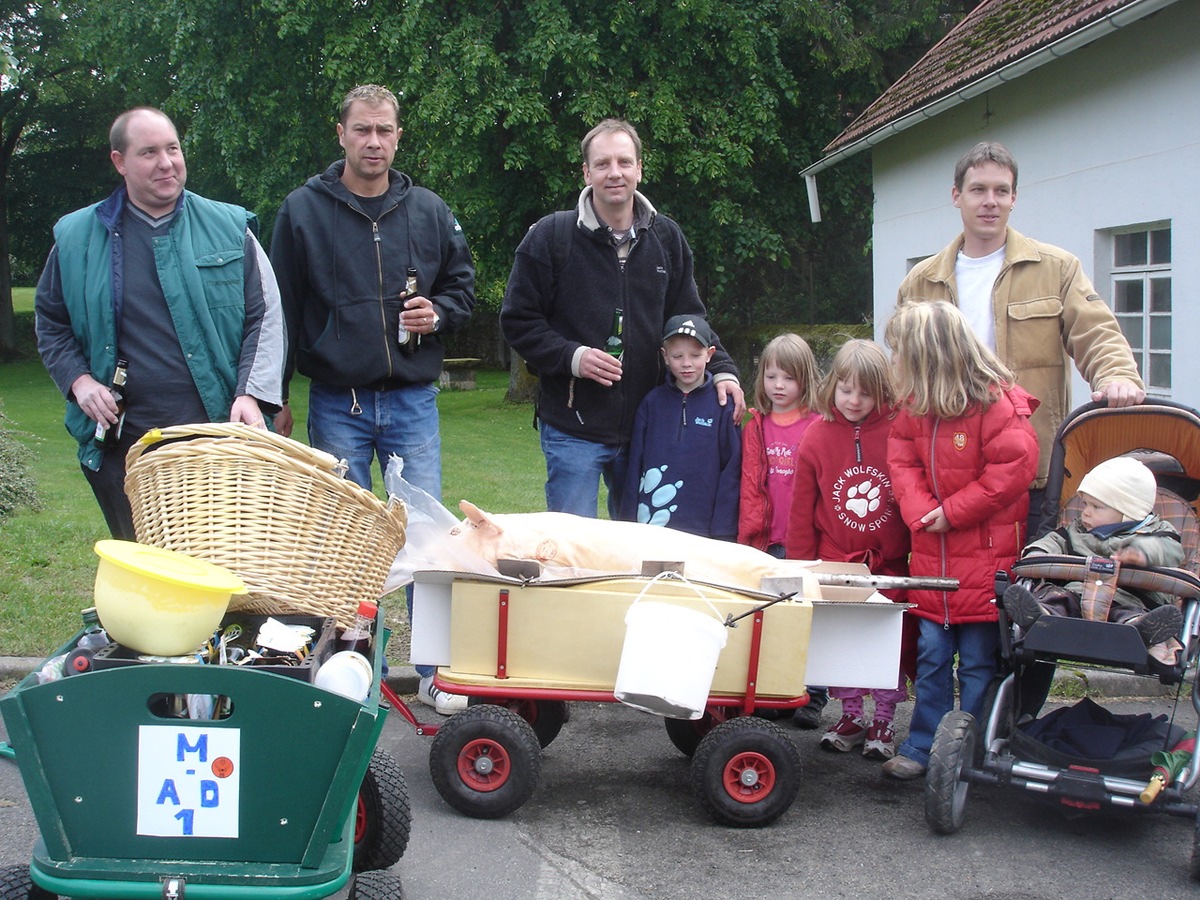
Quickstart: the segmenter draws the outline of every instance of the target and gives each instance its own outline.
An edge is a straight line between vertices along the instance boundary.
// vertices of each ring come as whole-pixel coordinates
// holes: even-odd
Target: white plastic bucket
[[[720,652],[727,642],[726,628],[720,619],[690,608],[654,601],[640,602],[640,595],[625,614],[626,632],[614,690],[615,699],[634,708],[666,717],[695,720],[703,716]]]

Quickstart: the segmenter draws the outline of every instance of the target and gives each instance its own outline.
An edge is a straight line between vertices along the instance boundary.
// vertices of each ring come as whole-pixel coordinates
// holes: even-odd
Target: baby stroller
[[[1182,798],[1200,776],[1200,758],[1187,752],[1195,738],[1162,718],[1144,729],[1139,743],[1098,759],[1065,752],[1072,740],[1044,743],[1037,737],[1056,725],[1087,719],[1108,728],[1107,711],[1086,699],[1079,706],[1079,718],[1066,718],[1060,710],[1038,719],[1055,665],[1060,661],[1154,676],[1164,685],[1180,685],[1200,646],[1200,528],[1195,507],[1200,489],[1200,413],[1168,401],[1150,401],[1136,407],[1112,408],[1094,402],[1076,409],[1061,425],[1054,440],[1040,534],[1077,516],[1075,496],[1083,475],[1100,462],[1119,455],[1135,455],[1153,471],[1159,488],[1155,512],[1172,523],[1181,534],[1185,555],[1181,569],[1122,566],[1118,578],[1122,588],[1162,591],[1179,597],[1184,615],[1175,664],[1150,659],[1140,634],[1131,625],[1043,615],[1025,633],[1011,623],[998,602],[1002,667],[981,723],[958,709],[945,714],[936,733],[925,780],[925,818],[933,831],[950,835],[962,825],[971,784],[991,784],[1020,788],[1073,811],[1109,808],[1160,812],[1197,819],[1198,806]],[[1085,559],[1066,556],[1038,556],[1016,562],[1013,569],[1016,578],[1067,583],[1084,580]],[[1200,880],[1200,829],[1196,830],[1191,875]],[[1200,715],[1200,688],[1191,686],[1192,707]],[[997,573],[997,599],[1009,584],[1006,575]],[[1158,793],[1148,787],[1157,771]]]

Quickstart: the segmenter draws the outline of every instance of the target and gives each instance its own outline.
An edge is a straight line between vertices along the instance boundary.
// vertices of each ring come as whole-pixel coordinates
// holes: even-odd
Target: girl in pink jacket
[[[817,390],[820,374],[814,354],[805,340],[794,333],[784,333],[770,340],[760,355],[755,380],[755,406],[742,432],[742,466],[740,486],[738,541],[783,559],[795,471],[795,453],[804,433],[819,417],[815,411]],[[809,703],[795,711],[794,720],[800,728],[813,729],[819,727],[822,711],[829,698],[825,687],[808,686]]]
[[[893,372],[900,408],[888,440],[888,464],[901,514],[912,533],[911,575],[958,578],[958,591],[909,590],[919,624],[916,696],[909,736],[882,771],[894,778],[911,779],[924,773],[939,720],[954,707],[954,661],[957,653],[961,709],[979,718],[986,689],[995,675],[998,640],[994,591],[995,572],[1010,569],[1024,544],[1029,488],[1037,474],[1038,440],[1028,420],[1038,402],[1014,383],[1012,373],[974,334],[962,313],[946,300],[901,306],[886,326],[885,339],[893,351]]]

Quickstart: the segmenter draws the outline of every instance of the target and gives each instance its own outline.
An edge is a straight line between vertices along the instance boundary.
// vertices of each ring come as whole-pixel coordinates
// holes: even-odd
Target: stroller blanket
[[[1012,735],[1012,749],[1018,756],[1049,765],[1064,767],[1071,765],[1090,767],[1114,776],[1137,777],[1152,771],[1150,756],[1155,751],[1167,749],[1183,738],[1185,731],[1181,726],[1171,724],[1166,715],[1136,714],[1116,714],[1086,698],[1071,706],[1054,710],[1038,719],[1019,725]]]

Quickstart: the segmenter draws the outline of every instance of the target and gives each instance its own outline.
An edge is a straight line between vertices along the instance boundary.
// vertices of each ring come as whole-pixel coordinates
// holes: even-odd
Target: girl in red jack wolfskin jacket
[[[902,401],[888,441],[888,464],[901,513],[912,532],[911,575],[955,578],[961,583],[958,591],[910,590],[919,624],[916,697],[909,736],[883,772],[895,778],[913,778],[924,773],[937,724],[954,703],[954,658],[957,653],[961,708],[978,718],[986,689],[995,673],[998,638],[994,592],[994,572],[1009,569],[1023,547],[1029,488],[1037,473],[1038,441],[1028,419],[1038,402],[1014,383],[1012,374],[974,334],[961,312],[947,301],[903,305],[889,322],[884,336],[892,351],[896,394]]]

